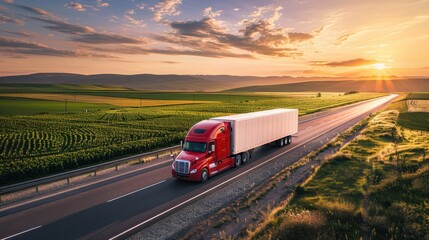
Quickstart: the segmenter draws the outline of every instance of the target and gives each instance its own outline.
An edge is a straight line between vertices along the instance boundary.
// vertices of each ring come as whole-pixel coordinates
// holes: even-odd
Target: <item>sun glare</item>
[[[383,63],[377,63],[373,64],[373,67],[378,70],[381,70],[386,68],[385,64]]]

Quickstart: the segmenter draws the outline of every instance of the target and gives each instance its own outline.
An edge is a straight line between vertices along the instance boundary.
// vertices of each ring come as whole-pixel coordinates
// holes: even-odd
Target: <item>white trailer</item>
[[[226,122],[229,122],[231,126],[231,154],[234,155],[248,151],[250,151],[255,148],[269,143],[277,141],[280,146],[284,146],[292,142],[292,135],[298,133],[298,109],[274,109],[271,110],[233,115],[229,116],[212,118],[211,120]]]

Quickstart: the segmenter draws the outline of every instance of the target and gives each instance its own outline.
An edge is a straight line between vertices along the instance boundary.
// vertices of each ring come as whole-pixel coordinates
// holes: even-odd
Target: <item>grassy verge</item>
[[[393,110],[380,113],[371,119],[367,126],[357,138],[342,148],[339,154],[322,165],[311,179],[296,189],[295,196],[288,205],[279,211],[273,213],[274,217],[268,222],[254,235],[254,239],[329,239],[425,239],[429,237],[429,210],[428,206],[429,198],[429,166],[427,153],[429,152],[429,133],[411,130],[396,126],[399,112]]]

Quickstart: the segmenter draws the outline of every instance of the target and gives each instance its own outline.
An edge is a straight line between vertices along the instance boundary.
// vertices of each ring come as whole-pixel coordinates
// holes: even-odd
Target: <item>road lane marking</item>
[[[162,183],[166,181],[167,180],[163,180],[157,183],[155,183],[140,189],[134,191],[121,196],[115,198],[107,201],[107,203],[114,201],[127,196],[138,192],[149,188]]]
[[[0,212],[6,211],[15,208],[28,204],[35,202],[52,197],[65,193],[76,190],[93,185],[116,178],[129,174],[135,173],[136,172],[145,170],[149,168],[164,164],[170,162],[174,162],[170,159],[165,161],[164,161],[150,165],[145,167],[132,170],[133,171],[126,172],[103,179],[98,180],[93,182],[91,182],[68,189],[48,195],[38,198],[34,199],[24,202],[9,206],[4,208],[0,208]]]
[[[30,229],[29,229],[13,235],[12,235],[8,237],[0,239],[2,240],[6,240],[17,236],[31,231],[39,228],[43,226],[41,225],[38,226]]]
[[[253,170],[272,161],[285,154],[319,137],[325,133],[333,129],[329,129],[322,132],[318,135],[313,137],[302,143],[291,148],[286,151],[279,154],[239,174],[213,187],[191,198],[180,203],[175,206],[168,209],[142,222],[116,235],[108,239],[112,240],[116,239],[151,221],[188,203],[199,197],[220,187]],[[348,123],[350,121],[368,112],[375,108],[370,105],[372,107],[369,109],[365,108],[364,112],[347,120],[336,127],[338,127]],[[393,98],[385,98],[388,99],[382,102],[384,103],[379,103],[377,107],[382,105],[388,102]]]

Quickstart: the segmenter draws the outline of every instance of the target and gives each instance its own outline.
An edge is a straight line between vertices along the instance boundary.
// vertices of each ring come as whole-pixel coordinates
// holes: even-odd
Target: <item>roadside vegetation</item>
[[[32,100],[20,98],[0,98],[0,105],[5,106],[4,110],[8,115],[0,116],[0,185],[72,169],[129,155],[148,151],[177,144],[182,140],[190,127],[200,120],[218,116],[277,108],[298,108],[301,115],[315,112],[325,109],[381,96],[384,94],[370,93],[355,94],[346,96],[332,95],[318,98],[312,97],[275,97],[253,94],[211,94],[198,93],[198,98],[192,93],[171,93],[181,99],[197,99],[211,102],[190,104],[126,108],[103,104],[68,102],[67,109],[73,109],[73,104],[81,104],[86,111],[80,111],[64,113],[65,103],[61,101]],[[61,106],[59,113],[49,113],[50,104],[56,104]],[[165,100],[170,93],[147,93],[153,97],[158,94],[159,98]],[[27,103],[30,108],[28,113],[33,115],[24,115],[23,108]],[[124,94],[119,90],[115,90],[116,94]],[[85,91],[92,88],[85,86]]]
[[[267,221],[252,235],[254,239],[408,239],[429,239],[429,132],[421,130],[413,130],[406,127],[413,126],[422,126],[427,119],[414,118],[409,120],[412,124],[400,121],[400,114],[406,112],[402,102],[413,95],[408,95],[393,104],[385,111],[370,118],[366,127],[355,139],[341,148],[337,154],[323,163],[309,180],[296,188],[295,195],[288,205],[271,213],[271,218]]]

